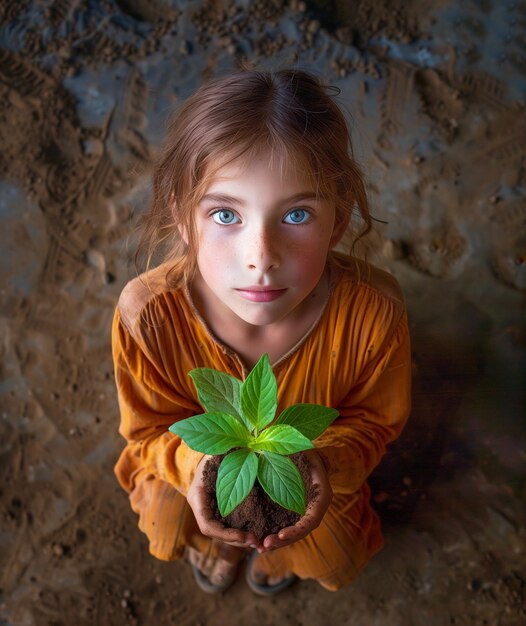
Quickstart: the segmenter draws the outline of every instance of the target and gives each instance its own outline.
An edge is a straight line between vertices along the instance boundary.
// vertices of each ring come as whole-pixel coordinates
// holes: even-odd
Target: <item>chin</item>
[[[239,316],[241,320],[248,324],[252,326],[258,327],[263,326],[267,326],[279,321],[279,318],[273,318],[261,316]]]
[[[257,312],[234,311],[239,318],[246,323],[255,326],[265,326],[273,324],[282,320],[285,315],[276,313],[264,312],[261,311]]]

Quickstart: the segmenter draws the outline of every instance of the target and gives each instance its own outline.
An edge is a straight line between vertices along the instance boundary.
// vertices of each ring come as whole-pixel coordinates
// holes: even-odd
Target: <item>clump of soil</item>
[[[216,482],[219,466],[225,455],[218,455],[209,459],[205,465],[203,476],[204,483],[210,495],[210,505],[215,519],[223,523],[225,527],[234,528],[254,533],[260,541],[265,537],[271,534],[275,534],[283,528],[296,524],[300,518],[299,514],[285,509],[270,499],[257,480],[252,490],[247,497],[232,513],[225,517],[221,516],[218,508],[216,496]],[[302,452],[289,456],[296,465],[304,481],[307,505],[317,497],[317,489],[312,482],[310,472],[310,463],[307,456]]]

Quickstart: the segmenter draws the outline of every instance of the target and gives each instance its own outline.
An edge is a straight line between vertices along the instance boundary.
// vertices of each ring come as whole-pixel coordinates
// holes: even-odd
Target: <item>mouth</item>
[[[248,287],[242,288],[236,290],[243,298],[253,302],[270,302],[277,299],[283,295],[288,290],[285,288],[279,289],[257,286],[252,286]]]

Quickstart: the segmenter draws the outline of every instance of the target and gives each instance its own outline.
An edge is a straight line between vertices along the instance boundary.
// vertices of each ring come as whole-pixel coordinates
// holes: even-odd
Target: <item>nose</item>
[[[258,271],[264,273],[278,268],[280,264],[281,260],[280,248],[277,234],[267,227],[261,226],[253,231],[246,240],[246,263],[249,269]]]

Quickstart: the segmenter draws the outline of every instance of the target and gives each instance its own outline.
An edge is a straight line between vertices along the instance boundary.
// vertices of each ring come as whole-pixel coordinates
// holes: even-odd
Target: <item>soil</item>
[[[205,465],[203,476],[204,482],[210,495],[210,503],[215,519],[222,522],[227,527],[254,533],[260,541],[270,534],[276,534],[283,528],[296,524],[300,519],[300,515],[293,511],[285,509],[270,499],[257,480],[253,488],[245,500],[225,518],[221,516],[217,503],[215,487],[219,466],[225,455],[219,455],[209,459]],[[291,460],[296,464],[304,482],[307,506],[316,499],[317,491],[312,482],[309,469],[310,463],[306,455],[302,453],[290,455]]]
[[[0,242],[2,257],[0,277],[0,624],[12,626],[194,626],[272,624],[313,626],[330,621],[342,626],[524,625],[526,618],[525,322],[526,256],[526,65],[524,47],[525,1],[379,0],[199,0],[15,0],[0,3]],[[150,200],[152,160],[165,133],[168,113],[204,81],[243,64],[270,69],[283,66],[306,67],[342,91],[336,99],[349,116],[356,158],[367,175],[376,236],[370,239],[370,260],[396,276],[405,294],[411,330],[414,379],[413,408],[407,428],[370,477],[373,503],[382,517],[386,545],[348,588],[334,595],[306,580],[270,600],[253,596],[241,575],[226,595],[207,597],[196,587],[187,562],[161,563],[149,555],[147,542],[112,469],[122,448],[109,338],[113,311],[124,284],[136,275],[132,262],[136,223]]]

